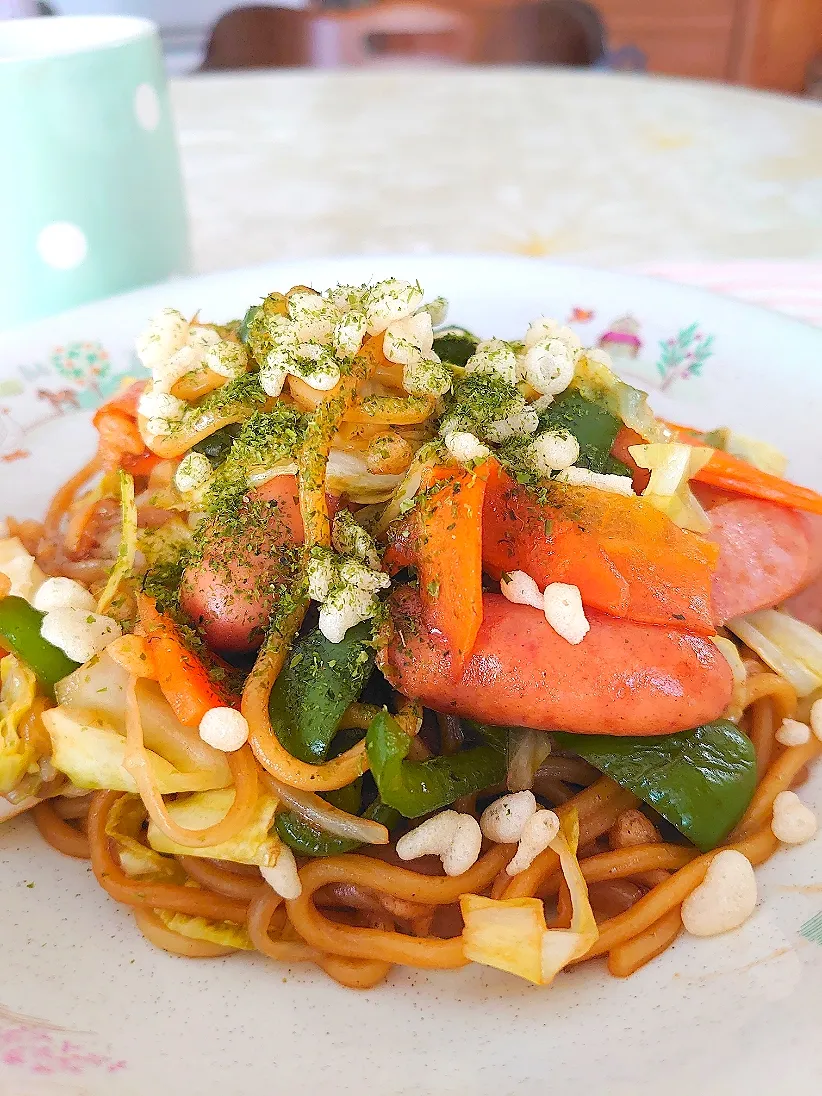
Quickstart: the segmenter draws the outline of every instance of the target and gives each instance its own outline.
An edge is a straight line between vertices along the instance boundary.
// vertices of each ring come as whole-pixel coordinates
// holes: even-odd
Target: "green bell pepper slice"
[[[372,625],[366,622],[348,630],[342,642],[338,644],[330,643],[318,629],[297,641],[270,694],[269,711],[272,728],[283,746],[293,756],[304,762],[317,764],[326,760],[340,721],[347,708],[360,694],[373,668]]]
[[[625,737],[555,733],[552,738],[560,749],[574,752],[653,808],[702,851],[708,851],[721,844],[743,815],[756,789],[756,758],[751,740],[730,721],[721,719],[687,731],[656,737]]]
[[[77,669],[80,664],[72,660],[59,648],[44,639],[40,633],[43,619],[45,614],[35,609],[25,599],[15,596],[9,596],[0,600],[0,643],[16,655],[31,668],[40,684],[50,697],[54,698],[54,685]]]
[[[382,711],[371,721],[366,737],[366,749],[372,774],[383,802],[399,811],[405,818],[415,818],[447,806],[462,796],[476,792],[504,780],[507,768],[507,733],[499,729],[482,726],[476,728],[486,740],[484,744],[469,748],[449,757],[435,757],[425,761],[406,761],[412,741],[387,711]]]
[[[569,389],[555,397],[553,401],[540,415],[540,430],[566,430],[576,438],[580,447],[580,457],[575,463],[579,466],[595,472],[628,475],[628,468],[609,453],[622,424],[621,420],[609,411],[604,402],[587,398],[574,389]]]

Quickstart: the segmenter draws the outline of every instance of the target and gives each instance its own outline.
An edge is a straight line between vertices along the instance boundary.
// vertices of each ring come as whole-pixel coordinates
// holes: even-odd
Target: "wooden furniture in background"
[[[233,9],[219,19],[212,29],[201,71],[303,66],[310,63],[309,14],[304,10],[258,5]]]
[[[474,19],[469,15],[456,10],[424,3],[399,2],[378,4],[340,13],[314,14],[315,61],[322,67],[352,66],[361,67],[412,59],[420,62],[443,61],[454,63],[466,63],[476,58]]]
[[[605,21],[610,51],[636,45],[646,57],[649,72],[726,81],[775,90],[797,93],[804,91],[807,65],[822,48],[822,0],[594,0]]]

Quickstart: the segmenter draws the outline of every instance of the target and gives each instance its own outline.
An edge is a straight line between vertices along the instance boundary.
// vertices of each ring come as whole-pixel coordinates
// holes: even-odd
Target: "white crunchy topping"
[[[46,640],[63,651],[68,657],[76,662],[83,664],[102,651],[110,643],[122,635],[122,628],[113,618],[84,609],[69,607],[60,607],[47,612],[41,624],[41,635]]]
[[[168,393],[176,382],[186,374],[204,365],[214,347],[237,345],[224,342],[213,327],[189,323],[177,310],[168,308],[163,310],[151,320],[147,329],[136,341],[137,354],[143,364],[150,370],[155,391]],[[239,368],[239,356],[234,352],[232,359],[235,368],[242,372],[245,368],[245,359]],[[229,355],[229,351],[222,351],[215,360],[219,363],[221,354]],[[235,376],[238,372],[224,373],[220,375]],[[244,354],[244,347],[237,348]]]
[[[480,818],[480,827],[483,834],[487,839],[496,843],[511,844],[519,841],[526,825],[537,812],[537,801],[531,790],[524,790],[505,795],[491,803],[483,812]]]
[[[379,570],[380,563],[373,539],[355,519],[349,510],[341,509],[336,514],[332,528],[332,545],[342,555],[352,556],[365,563],[374,570]]]
[[[140,397],[138,404],[138,413],[146,418],[148,433],[157,437],[167,435],[173,431],[174,425],[182,419],[187,407],[186,403],[164,391],[157,389],[153,386],[149,386]]]
[[[396,845],[396,854],[403,860],[412,860],[425,855],[435,855],[440,857],[445,873],[450,876],[460,876],[475,864],[481,850],[482,834],[479,824],[471,815],[460,814],[452,810],[445,810],[433,816],[399,839]]]
[[[248,361],[248,354],[243,344],[221,339],[207,348],[203,357],[203,365],[213,372],[228,379],[234,379],[246,372]]]
[[[572,466],[559,472],[555,479],[573,486],[590,486],[601,490],[628,496],[634,494],[630,477],[613,474],[596,473],[588,469]]]
[[[728,849],[717,854],[710,863],[703,882],[684,900],[681,911],[684,928],[692,935],[705,937],[717,935],[735,929],[744,923],[752,915],[757,899],[757,886],[753,868],[749,860],[740,852]]]
[[[536,319],[529,326],[524,339],[525,348],[529,349],[536,345],[544,343],[549,340],[558,340],[564,344],[571,354],[575,354],[581,350],[582,344],[575,332],[570,328],[561,325],[554,319],[542,316]]]
[[[576,585],[560,583],[552,583],[546,587],[543,595],[544,611],[547,622],[560,636],[572,645],[579,644],[591,628],[584,613],[580,591]]]
[[[474,353],[467,361],[465,369],[467,374],[478,373],[498,374],[507,383],[513,386],[518,381],[519,369],[516,354],[507,343],[497,339],[482,341],[478,344]]]
[[[153,373],[156,368],[162,368],[171,357],[185,345],[189,328],[189,324],[178,310],[171,308],[164,308],[150,320],[148,327],[136,340],[136,352],[143,365]]]
[[[532,402],[531,406],[539,415],[550,406],[554,401],[553,395],[549,394],[541,396]]]
[[[307,577],[308,591],[310,598],[318,602],[323,602],[328,597],[336,576],[335,559],[333,553],[316,549],[307,562]]]
[[[506,867],[506,873],[510,876],[515,876],[530,867],[536,857],[544,851],[558,835],[560,828],[559,818],[552,810],[540,809],[529,818],[522,829],[516,854]]]
[[[378,609],[377,592],[390,586],[390,576],[355,555],[336,555],[333,551],[314,548],[308,562],[307,575],[309,596],[320,604],[319,630],[331,643],[340,643],[350,628],[374,616]],[[359,550],[367,550],[367,556],[374,552],[373,541],[367,545],[361,541]],[[350,528],[344,525],[340,528],[345,540],[350,534]],[[368,535],[361,529],[360,541]]]
[[[522,359],[522,366],[525,380],[542,395],[555,395],[564,391],[573,379],[576,359],[576,353],[570,349],[566,343],[558,338],[550,338],[537,342],[527,348]]]
[[[474,434],[467,431],[455,431],[445,435],[444,440],[445,447],[454,458],[462,463],[474,463],[486,459],[490,454],[490,449],[480,441]]]
[[[419,284],[413,284],[399,279],[391,278],[378,283],[367,291],[364,301],[364,310],[366,317],[368,334],[375,335],[383,331],[394,321],[403,319],[411,315],[419,309],[423,302],[423,292]]]
[[[578,440],[570,432],[558,430],[544,432],[532,440],[525,450],[524,456],[528,464],[537,475],[548,476],[553,472],[570,468],[579,457],[580,451]]]
[[[442,297],[438,297],[422,306],[422,310],[429,313],[433,326],[437,327],[443,324],[447,318],[448,310],[448,302],[446,298]]]
[[[283,844],[280,849],[276,863],[273,867],[261,867],[260,871],[263,878],[273,891],[286,900],[292,900],[298,898],[302,892],[302,884],[299,876],[293,851],[287,845]]]
[[[54,577],[45,580],[34,595],[32,603],[35,608],[43,613],[47,613],[59,608],[72,608],[92,612],[96,609],[96,600],[92,594],[76,580],[62,577]]]
[[[214,707],[205,713],[199,724],[199,736],[207,744],[222,752],[233,752],[241,748],[247,742],[249,735],[249,726],[244,716],[238,711],[230,707]]]
[[[403,386],[410,394],[425,396],[443,396],[452,386],[452,373],[449,367],[441,361],[437,355],[432,351],[405,365],[403,371]]]
[[[174,475],[174,483],[178,490],[183,494],[200,490],[212,479],[212,469],[209,459],[203,454],[192,450],[181,460]]]
[[[532,434],[539,428],[539,417],[537,411],[525,404],[523,399],[522,406],[516,409],[504,418],[489,423],[485,428],[486,437],[495,444],[501,444],[515,437],[522,437]]]
[[[795,792],[786,791],[777,795],[774,801],[771,828],[774,835],[780,841],[786,844],[800,844],[809,840],[817,833],[818,823],[814,812],[801,801]]]
[[[353,310],[344,314],[338,321],[333,330],[332,341],[334,349],[337,355],[344,360],[349,360],[355,357],[359,351],[366,333],[367,324],[365,315],[361,311]]]
[[[404,366],[419,360],[422,355],[430,353],[433,347],[433,332],[430,314],[424,311],[389,324],[384,333],[383,350],[386,358],[390,361]]]
[[[293,330],[298,342],[314,342],[322,344],[330,341],[335,327],[340,318],[340,311],[334,303],[311,291],[297,291],[288,297],[288,314],[293,323]]]
[[[784,718],[775,735],[777,741],[786,746],[797,746],[805,744],[810,740],[811,732],[810,727],[806,724],[790,718]]]
[[[542,611],[544,610],[544,599],[535,580],[523,571],[513,571],[502,576],[500,583],[501,592],[506,599],[513,603],[531,606]]]
[[[810,725],[813,732],[818,739],[822,740],[822,698],[814,702],[811,708],[810,715]]]
[[[11,583],[10,594],[21,597],[29,602],[44,580],[44,575],[34,558],[17,537],[6,537],[0,541],[0,573],[6,576]]]

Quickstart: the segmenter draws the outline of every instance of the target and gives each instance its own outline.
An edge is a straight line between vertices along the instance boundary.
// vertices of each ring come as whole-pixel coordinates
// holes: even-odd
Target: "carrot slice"
[[[187,726],[196,727],[208,711],[215,707],[236,706],[237,699],[232,697],[213,680],[206,665],[184,642],[178,628],[170,618],[158,610],[155,600],[141,593],[137,598],[140,621],[154,666],[156,678],[163,693],[179,721]]]
[[[555,506],[543,503],[527,488],[517,483],[497,465],[491,475],[486,493],[483,517],[483,561],[486,571],[498,580],[504,572],[523,569],[541,588],[553,582],[565,582],[578,586],[586,603],[616,616],[625,616],[629,602],[628,584],[599,546],[596,537]]]
[[[810,489],[762,471],[746,461],[721,450],[714,449],[711,459],[692,477],[697,481],[738,494],[772,502],[779,505],[822,515],[822,495]],[[679,440],[687,444],[704,446],[704,439],[697,431],[672,423],[668,425],[677,432]]]
[[[459,678],[465,661],[472,651],[482,620],[482,525],[483,503],[490,467],[487,463],[472,469],[436,466],[428,473],[425,496],[417,512],[418,538],[418,570],[425,622],[444,636],[450,656],[452,676]]]
[[[590,488],[551,484],[545,505],[500,470],[488,488],[484,513],[483,548],[485,568],[491,575],[518,569],[526,571],[541,587],[552,582],[567,582],[579,587],[584,603],[618,617],[705,634],[713,634],[710,594],[712,572],[717,556],[716,546],[695,534],[682,530],[645,500]]]

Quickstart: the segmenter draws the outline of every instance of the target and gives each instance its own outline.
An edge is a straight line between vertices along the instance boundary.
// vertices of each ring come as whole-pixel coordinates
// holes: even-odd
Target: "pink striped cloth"
[[[730,296],[783,313],[812,324],[822,326],[822,262],[763,261],[737,261],[706,263],[654,263],[632,268],[640,272],[695,286]]]

